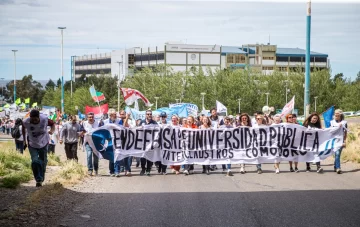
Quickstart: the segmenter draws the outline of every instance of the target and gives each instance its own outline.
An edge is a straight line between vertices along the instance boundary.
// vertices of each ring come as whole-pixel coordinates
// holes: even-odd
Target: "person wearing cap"
[[[341,109],[337,109],[336,111],[335,109],[334,119],[330,121],[331,128],[332,127],[342,127],[344,131],[343,142],[342,146],[337,150],[335,152],[334,171],[338,174],[340,174],[342,173],[341,168],[341,164],[340,160],[342,151],[346,146],[347,130],[347,121],[344,120],[344,115],[342,110]]]
[[[167,175],[166,168],[167,170],[167,165],[164,165],[160,162],[162,161],[158,161],[156,162],[155,163],[155,164],[158,169],[158,173],[163,175]],[[161,118],[159,123],[157,124],[161,125],[165,125],[164,126],[168,125],[167,120],[166,121],[167,116],[166,112],[161,112],[159,116],[161,117],[159,118]]]
[[[24,142],[24,146],[26,146],[26,134],[27,136],[29,145],[28,146],[32,161],[31,165],[33,174],[36,181],[36,187],[41,187],[43,182],[45,179],[45,175],[47,162],[47,158],[49,138],[49,134],[51,135],[55,129],[55,125],[53,121],[49,119],[46,115],[40,114],[38,110],[33,109],[30,113],[30,117],[24,120],[22,124],[22,133]],[[51,127],[50,131],[46,128],[49,126]],[[25,133],[27,130],[27,134]]]

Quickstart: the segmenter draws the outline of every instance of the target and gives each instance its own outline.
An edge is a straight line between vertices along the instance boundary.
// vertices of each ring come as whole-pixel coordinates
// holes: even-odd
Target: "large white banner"
[[[271,163],[283,161],[316,162],[324,159],[333,154],[333,152],[342,146],[343,142],[343,130],[337,127],[320,130],[307,128],[293,124],[283,124],[253,128],[246,127],[218,129],[214,130],[199,130],[168,126],[148,126],[130,129],[114,124],[110,124],[97,129],[89,133],[85,137],[85,144],[87,143],[92,147],[95,154],[106,159],[120,160],[128,156],[143,157],[152,161],[160,161],[164,164],[170,165],[191,164],[212,164],[247,163],[251,164],[266,163]]]

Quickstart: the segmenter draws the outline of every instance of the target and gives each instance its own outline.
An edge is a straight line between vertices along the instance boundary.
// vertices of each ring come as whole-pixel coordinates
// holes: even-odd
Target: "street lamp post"
[[[239,112],[238,112],[240,115],[241,111],[241,99],[238,99],[239,108]]]
[[[317,104],[317,100],[318,96],[316,96],[315,98],[314,96],[315,102],[315,111],[316,113]]]
[[[118,113],[120,110],[120,87],[122,68],[123,61],[123,57],[122,55],[122,59],[119,63],[119,60],[117,63],[119,64],[119,68],[118,83]]]
[[[308,117],[310,109],[310,56],[310,51],[311,31],[311,0],[308,0],[307,4],[307,8],[306,27],[306,46],[305,65],[305,79],[304,98],[304,113],[305,119]]]
[[[156,101],[156,110],[158,107],[158,101],[159,97],[154,97]]]
[[[268,92],[264,94],[267,96],[266,99],[266,106],[268,106],[269,96],[270,92],[269,94]]]
[[[207,94],[203,92],[199,94],[203,95],[202,96],[202,109],[205,110],[204,103],[204,96]]]
[[[59,27],[57,28],[61,30],[61,78],[62,76],[61,83],[61,89],[62,87],[61,96],[61,112],[64,113],[64,80],[63,76],[64,78],[63,67],[63,30],[67,28],[65,27]]]
[[[4,85],[2,84],[1,83],[2,91],[2,97],[4,100],[3,89]],[[0,78],[1,81],[2,79],[2,81],[6,78]]]
[[[16,52],[19,50],[12,50],[14,54],[14,104],[16,100]]]

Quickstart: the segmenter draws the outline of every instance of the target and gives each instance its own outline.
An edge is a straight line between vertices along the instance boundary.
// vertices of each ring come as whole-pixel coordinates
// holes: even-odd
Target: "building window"
[[[263,60],[274,60],[274,57],[263,57]]]
[[[279,56],[276,58],[277,62],[288,62],[288,57],[281,57]]]
[[[302,60],[302,58],[300,57],[290,57],[290,62],[301,62]]]
[[[128,62],[129,66],[130,64],[134,64],[135,58],[134,54],[129,54],[128,57]]]
[[[263,67],[263,70],[273,70],[273,67]]]
[[[227,63],[235,63],[233,58],[233,54],[229,54],[228,56],[227,54]]]
[[[235,63],[245,63],[245,56],[238,54],[236,55],[235,56]]]

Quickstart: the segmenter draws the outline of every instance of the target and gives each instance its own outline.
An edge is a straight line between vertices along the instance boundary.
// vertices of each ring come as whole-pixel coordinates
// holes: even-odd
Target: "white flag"
[[[281,113],[281,117],[283,117],[290,113],[291,113],[294,108],[295,102],[295,96],[293,96],[293,97],[283,108]]]
[[[216,100],[216,104],[217,112],[220,113],[227,113],[227,109],[223,104]]]
[[[134,109],[138,111],[139,111],[139,107],[138,100],[135,100]]]

